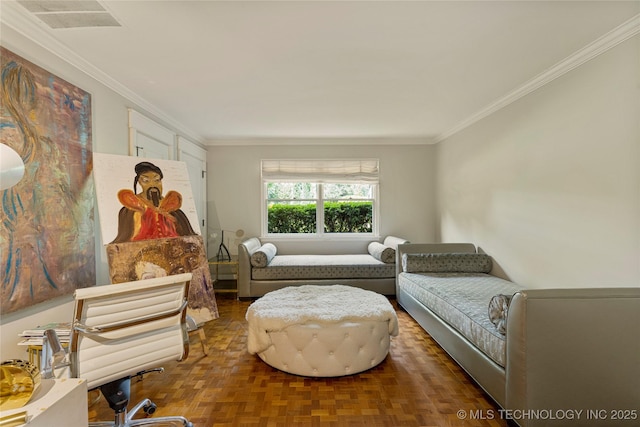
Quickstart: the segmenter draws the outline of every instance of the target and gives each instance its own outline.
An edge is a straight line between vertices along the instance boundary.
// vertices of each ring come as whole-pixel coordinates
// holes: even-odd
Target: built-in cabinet
[[[186,163],[198,216],[202,236],[207,236],[207,226],[206,222],[207,216],[207,187],[206,182],[207,164],[206,160],[207,152],[196,144],[178,135],[177,140],[177,159]]]
[[[207,203],[206,196],[207,192],[206,175],[207,168],[206,151],[202,147],[168,129],[151,119],[130,108],[129,113],[129,155],[152,159],[175,160],[182,161],[186,163],[198,216],[200,230],[203,237],[207,235]]]
[[[176,160],[176,134],[154,121],[134,110],[129,109],[129,153],[131,156],[169,160]]]

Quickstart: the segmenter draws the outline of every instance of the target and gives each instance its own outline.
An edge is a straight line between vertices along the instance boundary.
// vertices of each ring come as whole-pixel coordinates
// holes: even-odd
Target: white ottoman
[[[391,336],[398,335],[398,323],[395,311],[387,298],[374,292],[343,285],[304,285],[290,287],[270,292],[250,305],[245,316],[249,324],[248,349],[251,354],[256,354],[270,366],[289,373],[312,377],[333,377],[358,373],[378,365],[388,354]]]

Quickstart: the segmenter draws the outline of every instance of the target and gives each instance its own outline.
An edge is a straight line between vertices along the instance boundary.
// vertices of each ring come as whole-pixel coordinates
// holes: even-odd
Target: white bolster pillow
[[[383,240],[383,245],[396,249],[399,244],[405,244],[410,242],[406,239],[393,236],[388,236]]]
[[[395,263],[395,249],[384,245],[378,242],[371,242],[368,246],[368,252],[375,258],[382,262],[387,263]]]
[[[250,260],[253,267],[261,268],[266,267],[276,254],[277,250],[276,246],[271,243],[265,243],[256,251],[252,254]]]

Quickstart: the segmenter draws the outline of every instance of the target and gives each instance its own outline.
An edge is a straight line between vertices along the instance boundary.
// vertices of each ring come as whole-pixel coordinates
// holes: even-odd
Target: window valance
[[[338,159],[313,160],[295,159],[283,159],[281,160],[262,160],[262,180],[269,182],[315,182],[320,183],[324,182],[345,183],[349,182],[372,183],[377,183],[379,179],[379,159]]]

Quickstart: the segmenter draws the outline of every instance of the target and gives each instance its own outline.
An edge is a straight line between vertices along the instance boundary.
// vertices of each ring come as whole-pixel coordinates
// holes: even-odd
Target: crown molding
[[[20,34],[73,66],[90,77],[117,93],[176,129],[185,136],[202,144],[202,138],[180,123],[163,111],[102,71],[81,57],[51,36],[45,28],[44,24],[40,25],[31,16],[28,11],[21,6],[15,1],[0,0],[0,21]]]
[[[332,145],[345,146],[353,145],[358,146],[383,146],[387,145],[391,146],[408,145],[432,145],[433,143],[431,139],[427,137],[415,136],[395,136],[381,137],[377,136],[365,137],[360,136],[356,137],[292,137],[289,136],[285,137],[245,137],[213,138],[205,142],[205,146],[312,146],[317,145],[328,146]]]
[[[549,83],[623,42],[640,33],[640,13],[633,17],[604,35],[532,79],[513,91],[477,112],[448,131],[435,138],[435,143],[441,142],[477,122]]]
[[[134,103],[176,129],[187,137],[206,146],[230,144],[235,138],[228,139],[224,138],[210,140],[203,142],[202,138],[191,131],[154,105],[97,68],[56,40],[28,14],[27,10],[14,1],[0,0],[0,21],[25,37],[78,69],[120,95]],[[639,13],[619,26],[522,85],[469,117],[447,131],[433,138],[406,139],[409,144],[423,143],[436,144],[450,137],[518,100],[623,42],[640,33],[640,15]],[[269,138],[259,138],[251,141],[251,144],[276,144]],[[306,141],[310,144],[318,142]]]

